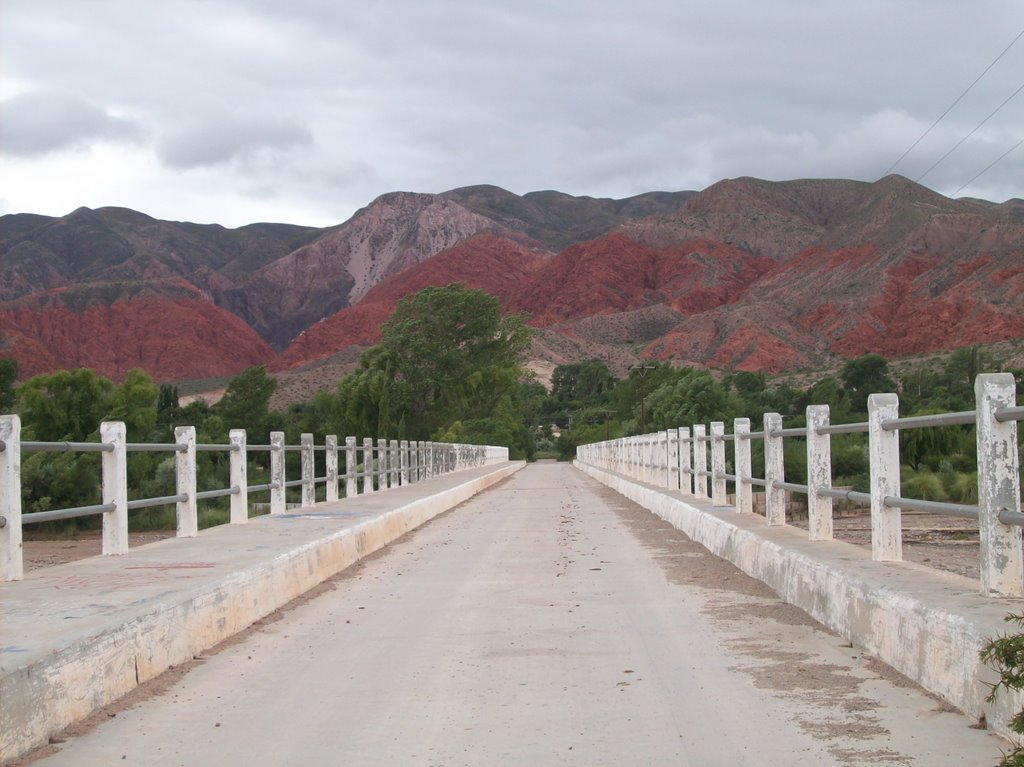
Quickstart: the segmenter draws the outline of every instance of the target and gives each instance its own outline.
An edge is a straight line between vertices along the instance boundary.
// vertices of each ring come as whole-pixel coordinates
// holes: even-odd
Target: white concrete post
[[[101,443],[114,445],[113,451],[101,452],[102,478],[102,504],[114,504],[114,511],[104,512],[102,518],[102,555],[120,555],[128,552],[127,468],[126,429],[124,422],[102,422],[100,428],[100,439]]]
[[[325,435],[325,468],[326,478],[325,501],[329,502],[338,500],[339,496],[338,451],[338,443],[336,435]]]
[[[702,424],[692,426],[693,440],[694,468],[694,494],[701,499],[708,499],[708,487],[707,476],[701,472],[707,472],[707,448],[705,440],[706,427]]]
[[[901,509],[897,507],[885,507],[884,500],[886,496],[900,497],[900,483],[899,430],[886,431],[882,427],[882,421],[898,419],[899,415],[897,394],[870,394],[868,400],[869,448],[872,540],[872,558],[877,561],[902,561]]]
[[[671,465],[669,457],[669,442],[668,431],[660,431],[658,434],[658,445],[657,450],[659,470],[659,477],[658,482],[662,487],[671,488]]]
[[[752,477],[752,458],[750,434],[750,420],[746,418],[735,418],[734,423],[734,462],[736,479],[735,484],[736,512],[749,514],[753,512],[752,493],[753,487],[748,480]]]
[[[176,478],[177,494],[186,496],[185,500],[176,502],[177,537],[195,537],[198,533],[198,521],[196,491],[196,431],[194,426],[175,427],[175,442],[186,449],[176,452]]]
[[[400,456],[400,485],[404,486],[410,483],[409,469],[410,467],[410,458],[409,441],[403,440],[399,444]]]
[[[363,494],[369,494],[375,491],[374,484],[375,471],[374,466],[374,451],[372,438],[364,438],[363,443]]]
[[[3,524],[0,528],[0,581],[22,580],[24,575],[23,558],[21,489],[20,467],[21,443],[20,438],[21,424],[19,415],[2,415],[0,419],[0,440],[5,445],[0,455],[0,518]]]
[[[766,520],[769,525],[786,525],[785,491],[776,487],[774,483],[785,481],[784,468],[784,448],[782,436],[771,436],[771,432],[783,429],[782,415],[776,413],[765,413],[763,419],[765,463],[765,504]]]
[[[400,483],[399,448],[399,440],[391,440],[389,448],[389,464],[390,472],[389,487],[398,487]]]
[[[350,498],[358,495],[358,481],[356,473],[357,466],[356,449],[356,437],[348,435],[345,439],[345,454],[346,468],[345,475],[346,479],[345,488],[345,497]]]
[[[409,459],[410,463],[409,469],[411,482],[415,483],[420,480],[419,471],[420,441],[412,441],[410,445]]]
[[[238,492],[230,495],[230,524],[243,524],[248,522],[247,453],[247,438],[245,429],[234,429],[229,431],[229,442],[232,448],[229,454],[229,485],[233,488],[238,487]]]
[[[315,481],[313,439],[312,433],[304,433],[300,435],[301,475],[301,507],[306,508],[315,506]]]
[[[680,486],[679,473],[679,434],[678,429],[671,429],[667,432],[668,448],[668,458],[669,468],[667,480],[668,488],[672,491],[678,491]]]
[[[284,432],[270,432],[270,480],[272,485],[276,484],[276,488],[270,489],[270,514],[283,514],[287,511],[286,494],[286,457],[284,441],[285,437]]]
[[[724,507],[727,503],[727,482],[725,478],[726,468],[726,461],[724,432],[724,422],[717,421],[710,424],[712,487],[712,504]]]
[[[819,490],[831,488],[832,481],[830,435],[817,433],[818,429],[829,425],[830,421],[829,405],[809,405],[806,409],[807,439],[808,531],[809,540],[816,541],[833,540],[833,503],[831,497],[819,495]]]
[[[1021,596],[1024,588],[1024,566],[1022,562],[1022,527],[1005,525],[997,517],[1001,511],[1020,511],[1019,455],[1017,448],[1017,425],[1015,421],[998,422],[994,415],[996,409],[1015,406],[1015,380],[1011,374],[981,374],[975,379],[977,437],[980,553],[982,593],[993,596]]]
[[[382,438],[378,438],[377,443],[377,449],[378,489],[383,490],[389,488],[388,479],[388,447],[387,440]]]
[[[681,427],[678,429],[680,445],[680,476],[681,490],[684,494],[693,495],[692,454],[693,452],[690,427]]]

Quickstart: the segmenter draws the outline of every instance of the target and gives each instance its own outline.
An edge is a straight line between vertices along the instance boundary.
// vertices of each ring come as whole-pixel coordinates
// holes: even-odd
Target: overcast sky
[[[818,176],[877,180],[1024,28],[1022,0],[746,0],[17,0],[0,1],[0,211],[62,215],[80,206],[124,205],[160,218],[239,225],[262,220],[322,225],[339,223],[380,194],[396,190],[435,192],[472,184],[496,184],[519,194],[546,189],[617,199],[650,190],[702,189],[723,178],[750,176],[778,180]],[[915,180],[1024,84],[1024,37],[894,170]],[[1019,94],[921,181],[949,196],[1024,137],[1024,93]],[[1024,146],[1019,147],[960,193],[998,201],[1024,196]]]

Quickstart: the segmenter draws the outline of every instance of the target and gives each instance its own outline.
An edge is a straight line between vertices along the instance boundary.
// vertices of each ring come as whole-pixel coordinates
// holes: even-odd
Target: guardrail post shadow
[[[752,477],[752,466],[751,441],[749,436],[751,430],[749,418],[735,418],[733,427],[734,439],[735,489],[736,507],[737,513],[753,513],[753,487],[748,480]]]
[[[283,514],[287,511],[286,496],[286,458],[284,441],[285,437],[284,432],[270,432],[270,479],[272,487],[270,491],[270,514]]]
[[[708,499],[707,465],[706,428],[704,424],[697,424],[692,427],[693,440],[694,472],[694,495],[703,500]]]
[[[337,501],[339,497],[338,446],[337,435],[325,435],[325,468],[326,478],[325,501],[328,502]]]
[[[313,434],[303,432],[300,436],[301,474],[301,508],[315,507],[315,488],[314,453]]]
[[[237,487],[237,491],[230,496],[230,524],[243,524],[248,522],[248,493],[247,470],[247,438],[245,429],[234,429],[229,431],[229,441],[232,449],[229,455],[229,486],[233,489]]]
[[[345,497],[350,498],[358,495],[358,480],[356,474],[357,465],[356,450],[356,437],[352,436],[346,436],[345,441]]]
[[[102,422],[100,428],[100,443],[112,444],[114,449],[108,452],[101,452],[102,480],[102,504],[114,504],[114,510],[102,513],[102,555],[122,555],[128,552],[128,520],[126,428],[124,422]]]
[[[727,506],[727,498],[725,473],[726,465],[725,455],[724,422],[717,421],[710,424],[711,457],[711,471],[712,503],[717,506]]]
[[[21,424],[19,415],[2,415],[0,419],[0,440],[5,445],[0,455],[0,518],[4,522],[0,527],[0,581],[9,581],[20,580],[24,578],[21,506],[20,458],[21,452],[20,438]]]
[[[832,488],[830,434],[818,434],[817,429],[830,425],[830,413],[828,405],[809,405],[806,409],[806,429],[807,468],[808,538],[813,541],[832,540],[834,536],[833,529],[833,503],[831,497],[819,495],[817,490]]]
[[[869,394],[868,401],[868,418],[872,543],[872,558],[877,561],[902,561],[902,544],[901,511],[900,507],[890,507],[885,504],[886,497],[900,497],[900,475],[899,430],[886,431],[881,424],[887,420],[899,419],[899,401],[896,393]]]
[[[1022,562],[1022,527],[1006,525],[998,519],[1001,511],[1020,512],[1019,456],[1017,446],[1017,423],[1012,420],[1001,422],[995,419],[996,409],[1015,406],[1015,378],[1010,374],[981,374],[975,379],[980,559],[982,592],[991,596],[1021,596],[1024,589],[1024,566]]]
[[[766,520],[769,525],[786,525],[785,490],[776,487],[775,482],[785,482],[784,463],[784,448],[782,436],[771,436],[772,432],[783,429],[782,415],[776,413],[764,413],[763,420],[765,463],[765,508]]]

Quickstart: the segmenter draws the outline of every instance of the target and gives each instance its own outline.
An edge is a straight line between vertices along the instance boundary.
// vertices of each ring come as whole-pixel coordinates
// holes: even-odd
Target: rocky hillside
[[[616,364],[644,356],[730,369],[775,371],[814,367],[872,350],[892,357],[1024,336],[1024,201],[949,200],[896,175],[874,183],[834,180],[778,182],[741,179],[720,182],[700,193],[651,193],[624,200],[598,200],[545,191],[519,196],[492,186],[465,187],[438,195],[395,193],[382,196],[337,227],[318,229],[263,223],[237,229],[158,221],[130,210],[79,210],[63,218],[22,215],[0,217],[0,353],[16,356],[25,374],[84,364],[116,378],[138,365],[164,380],[230,374],[254,363],[288,371],[344,356],[376,340],[379,326],[400,298],[428,285],[462,282],[498,295],[507,311],[526,311],[543,331],[535,347],[539,366],[597,354]]]

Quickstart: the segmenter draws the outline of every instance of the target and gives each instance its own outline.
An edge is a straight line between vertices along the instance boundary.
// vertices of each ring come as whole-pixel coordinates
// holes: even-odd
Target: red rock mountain
[[[231,374],[251,364],[266,363],[281,371],[322,359],[354,345],[372,344],[397,300],[426,286],[460,282],[497,294],[506,310],[530,312],[533,322],[581,349],[621,349],[646,356],[722,368],[775,371],[818,366],[869,351],[898,356],[1024,336],[1024,201],[950,200],[895,175],[873,183],[833,180],[776,182],[742,179],[721,182],[700,193],[653,193],[619,201],[577,198],[550,192],[517,196],[496,187],[470,187],[437,195],[398,193],[383,196],[338,227],[322,230],[263,223],[236,230],[159,221],[125,209],[80,210],[61,219],[27,215],[0,217],[0,353],[17,357],[24,374],[86,364],[115,377],[140,364],[161,380]]]

